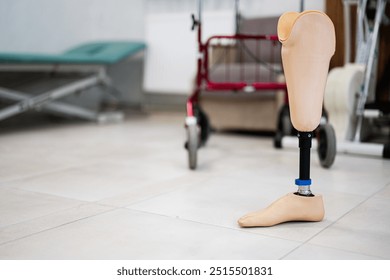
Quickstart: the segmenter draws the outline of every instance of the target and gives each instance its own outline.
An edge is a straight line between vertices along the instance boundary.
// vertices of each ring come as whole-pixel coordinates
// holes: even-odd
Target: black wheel
[[[290,113],[289,106],[286,104],[281,107],[278,117],[277,129],[276,133],[274,137],[274,147],[277,148],[282,148],[282,140],[283,136],[288,135],[293,135],[294,129],[290,119]]]
[[[334,162],[336,154],[336,141],[335,132],[333,128],[330,124],[319,125],[317,132],[317,136],[318,146],[317,150],[321,166],[326,168],[330,168]]]
[[[283,113],[281,121],[282,123],[282,129],[283,135],[287,135],[289,136],[293,135],[293,131],[294,129],[291,121],[290,116],[289,108],[287,106],[287,110]]]
[[[281,149],[282,147],[282,140],[283,136],[282,132],[278,131],[277,131],[274,137],[274,141],[273,143],[275,148]]]
[[[198,124],[200,128],[200,144],[201,146],[205,145],[209,137],[211,132],[211,128],[208,116],[207,115],[201,108],[200,106],[196,106],[196,113],[198,121]]]
[[[390,143],[386,143],[384,146],[383,151],[383,158],[388,159],[390,159]]]
[[[193,106],[194,112],[194,117],[187,117],[186,121],[187,139],[185,146],[188,152],[188,158],[189,168],[192,170],[196,169],[197,165],[197,153],[198,149],[206,143],[208,139],[211,130],[208,118],[205,112],[201,108],[198,103]]]

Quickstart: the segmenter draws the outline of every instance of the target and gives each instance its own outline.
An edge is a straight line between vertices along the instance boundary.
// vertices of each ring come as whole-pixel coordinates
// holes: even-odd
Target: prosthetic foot
[[[243,227],[270,226],[290,221],[308,221],[312,222],[321,221],[324,216],[324,209],[322,196],[313,194],[310,189],[311,184],[310,173],[310,151],[313,132],[319,124],[322,114],[323,98],[330,60],[335,50],[335,33],[333,23],[324,13],[317,11],[306,11],[301,13],[291,12],[286,13],[281,16],[278,23],[278,36],[282,46],[282,59],[289,97],[290,115],[293,126],[298,132],[300,155],[299,178],[294,181],[298,188],[297,192],[285,195],[261,211],[250,213],[239,219],[238,224]]]
[[[293,193],[289,193],[274,202],[266,208],[262,210],[248,214],[239,219],[238,223],[242,227],[271,226],[285,222],[292,221],[307,221],[314,222],[321,221],[324,216],[324,210],[322,196],[314,196],[310,197],[306,196],[301,196]]]

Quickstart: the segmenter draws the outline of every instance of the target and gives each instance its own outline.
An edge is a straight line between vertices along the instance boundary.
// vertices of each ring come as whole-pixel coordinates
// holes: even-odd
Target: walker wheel
[[[326,168],[330,168],[334,162],[336,154],[336,139],[335,132],[333,128],[330,124],[325,124],[319,126],[317,133],[318,148],[317,149],[320,162],[321,166]]]
[[[384,145],[383,152],[383,158],[388,159],[390,159],[390,143],[388,143]]]
[[[200,146],[204,146],[209,138],[210,137],[211,129],[210,122],[208,117],[206,113],[202,110],[200,106],[198,106],[196,107],[197,113],[197,117],[199,125],[200,133],[199,131],[200,139]]]
[[[283,133],[280,131],[276,131],[274,138],[274,139],[273,143],[275,148],[281,149],[282,147],[282,143]]]
[[[282,138],[287,135],[289,136],[293,134],[293,127],[290,119],[290,115],[289,106],[286,104],[281,107],[281,108],[279,112],[278,119],[277,129],[276,134],[275,134],[273,143],[275,148],[282,148]]]
[[[187,141],[185,146],[188,152],[188,158],[189,168],[192,170],[196,169],[197,163],[197,150],[199,146],[199,129],[197,124],[191,124],[187,126]]]

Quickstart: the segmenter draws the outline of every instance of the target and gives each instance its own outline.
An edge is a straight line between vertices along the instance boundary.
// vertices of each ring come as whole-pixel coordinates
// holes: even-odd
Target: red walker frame
[[[245,40],[267,40],[279,43],[277,35],[249,35],[245,34],[227,35],[218,35],[210,37],[205,44],[202,43],[201,34],[201,23],[199,22],[195,24],[198,25],[198,52],[199,54],[197,62],[196,87],[192,95],[188,98],[186,106],[187,110],[187,116],[190,117],[194,116],[193,107],[194,104],[198,103],[199,95],[201,90],[213,91],[234,90],[245,90],[245,88],[250,87],[255,90],[284,90],[287,92],[287,87],[285,83],[271,82],[254,82],[250,84],[243,81],[241,82],[215,82],[210,80],[209,69],[209,53],[208,51],[211,41],[215,39],[228,39],[240,41]],[[287,100],[287,94],[286,95],[286,102]],[[205,86],[203,83],[205,80]]]
[[[218,82],[214,81],[210,78],[209,59],[209,49],[212,44],[211,42],[217,40],[231,40],[234,42],[243,42],[246,40],[254,40],[258,49],[261,41],[267,41],[272,43],[271,50],[273,51],[279,42],[277,35],[262,35],[242,34],[238,32],[234,35],[221,35],[211,36],[204,44],[202,41],[202,27],[201,20],[196,20],[194,15],[192,15],[193,25],[191,29],[198,28],[197,37],[198,49],[197,68],[195,86],[194,90],[187,100],[186,105],[186,110],[187,116],[185,124],[187,131],[188,140],[184,147],[188,150],[189,156],[189,165],[190,169],[195,169],[197,164],[197,149],[205,143],[208,137],[209,126],[207,117],[204,112],[200,112],[204,116],[200,116],[207,121],[207,129],[203,128],[205,120],[201,120],[197,115],[195,107],[199,108],[198,115],[200,110],[199,101],[199,97],[202,91],[250,91],[273,90],[285,90],[285,104],[288,104],[287,87],[285,83],[272,81],[263,81],[257,80],[250,83],[244,80],[238,81],[228,81]],[[274,51],[271,56],[272,60],[275,56]],[[199,18],[201,8],[199,5]],[[256,77],[258,71],[256,67]],[[202,129],[207,130],[205,133]],[[260,65],[259,61],[255,61]],[[271,76],[272,71],[269,71]]]
[[[282,137],[292,135],[296,132],[291,123],[288,102],[287,84],[283,82],[275,82],[276,78],[270,81],[257,81],[253,82],[241,81],[228,81],[220,82],[212,81],[210,77],[209,64],[209,49],[212,40],[233,40],[233,42],[238,42],[248,40],[255,40],[257,45],[259,41],[269,41],[273,43],[271,50],[273,51],[279,42],[277,35],[253,35],[237,33],[229,36],[223,35],[212,36],[203,45],[202,40],[201,20],[196,20],[194,15],[192,15],[193,24],[192,29],[198,26],[197,42],[198,40],[198,51],[197,68],[195,89],[186,101],[186,109],[187,117],[185,122],[185,126],[187,130],[187,140],[185,147],[188,151],[190,169],[195,169],[197,164],[197,149],[206,142],[210,128],[206,114],[201,109],[199,105],[199,98],[201,91],[251,91],[274,90],[285,90],[284,103],[279,112],[277,127],[274,139],[274,148],[282,148]],[[336,143],[334,131],[332,127],[328,122],[327,112],[323,108],[323,121],[314,132],[318,143],[318,152],[320,163],[323,167],[328,168],[333,164],[336,152]],[[199,18],[201,14],[201,3],[199,0]],[[255,62],[261,65],[262,61],[256,58]],[[237,0],[236,2],[236,14],[238,13]],[[270,57],[274,59],[274,52]],[[271,70],[270,74],[277,71]],[[271,63],[275,62],[272,59]]]

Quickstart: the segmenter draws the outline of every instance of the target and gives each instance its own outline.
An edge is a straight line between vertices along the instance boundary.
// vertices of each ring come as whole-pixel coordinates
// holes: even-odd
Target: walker
[[[185,146],[188,152],[188,160],[189,168],[193,170],[197,168],[197,157],[198,149],[206,144],[210,134],[210,123],[208,117],[199,104],[199,98],[203,90],[219,92],[228,90],[247,94],[255,91],[274,90],[285,90],[285,104],[282,109],[279,119],[279,123],[274,142],[276,147],[281,147],[281,140],[284,135],[293,133],[292,126],[289,117],[289,110],[286,83],[280,78],[283,73],[280,61],[280,51],[281,47],[277,34],[267,35],[255,35],[243,34],[237,29],[235,35],[218,35],[210,37],[204,44],[202,40],[202,20],[201,16],[202,8],[202,1],[198,0],[198,19],[192,14],[192,30],[197,29],[198,54],[197,65],[197,71],[194,91],[187,100],[185,125],[187,133],[187,139]],[[330,167],[334,162],[336,146],[333,128],[327,122],[323,117],[321,124],[314,134],[319,140],[318,152],[322,167]],[[225,80],[213,80],[212,76],[213,66],[210,60],[211,52],[217,46],[222,46],[229,50],[233,49],[237,54],[240,67],[239,79],[232,79],[231,63],[229,63],[229,51],[225,51],[225,55],[217,58],[217,60],[226,60],[226,63],[219,63],[219,67],[225,67]],[[249,56],[256,65],[248,70],[243,60],[243,56]],[[238,0],[235,1],[235,9],[237,24],[239,19]],[[268,58],[264,58],[265,49],[268,53]],[[252,77],[248,78],[249,73]]]

